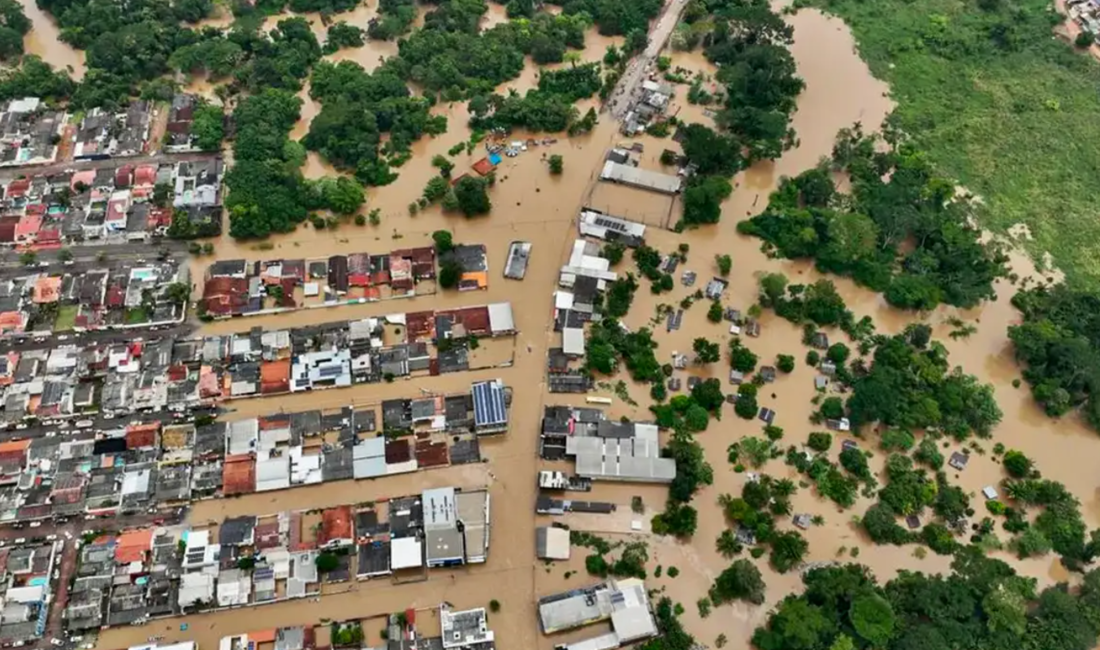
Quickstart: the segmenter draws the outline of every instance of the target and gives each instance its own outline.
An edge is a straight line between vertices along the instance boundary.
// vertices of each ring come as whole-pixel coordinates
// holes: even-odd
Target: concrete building
[[[616,580],[543,598],[538,601],[538,612],[540,625],[544,634],[552,634],[610,620],[612,632],[558,647],[570,650],[610,650],[657,635],[658,631],[650,606],[643,580],[633,579]]]
[[[670,195],[679,193],[682,188],[682,179],[678,176],[647,170],[611,161],[606,161],[601,172],[600,179],[604,181],[613,182],[633,187]]]
[[[568,560],[570,556],[570,534],[568,529],[557,527],[538,527],[536,531],[536,557],[543,560]]]

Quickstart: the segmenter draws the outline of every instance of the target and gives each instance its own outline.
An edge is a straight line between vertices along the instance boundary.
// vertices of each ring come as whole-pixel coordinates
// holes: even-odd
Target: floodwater
[[[82,79],[85,73],[85,52],[78,50],[60,40],[60,31],[56,23],[48,13],[40,9],[34,0],[19,0],[27,17],[32,23],[32,29],[24,38],[25,53],[37,55],[56,69],[68,70],[73,78],[78,81]]]
[[[498,300],[511,300],[519,334],[512,368],[431,377],[385,385],[367,385],[296,397],[235,402],[231,419],[284,409],[323,408],[412,394],[419,389],[442,393],[463,390],[474,380],[498,376],[514,389],[511,432],[481,445],[489,465],[428,471],[365,485],[354,482],[198,504],[194,517],[200,522],[232,514],[354,502],[418,491],[447,481],[461,487],[490,486],[493,544],[487,564],[433,572],[426,582],[398,585],[385,580],[361,583],[346,593],[326,593],[322,602],[289,602],[240,612],[224,612],[185,617],[190,629],[181,634],[178,620],[104,631],[98,645],[104,649],[138,645],[153,634],[214,648],[221,636],[284,625],[316,624],[322,619],[360,618],[447,601],[460,608],[483,606],[493,597],[503,605],[491,624],[502,647],[549,649],[564,640],[597,634],[597,629],[546,638],[537,631],[535,598],[592,582],[583,571],[584,549],[575,549],[572,561],[545,566],[534,558],[533,528],[551,521],[533,514],[540,414],[545,403],[581,403],[584,397],[548,395],[543,378],[547,348],[558,343],[550,322],[557,272],[575,235],[573,218],[590,198],[612,212],[658,223],[680,207],[657,195],[624,189],[588,191],[607,147],[621,141],[614,125],[603,121],[592,134],[533,149],[505,161],[498,170],[491,216],[473,219],[444,215],[435,207],[410,217],[406,208],[434,172],[429,159],[468,137],[464,105],[436,107],[450,119],[449,134],[419,142],[396,184],[371,191],[366,209],[380,209],[381,225],[317,231],[307,226],[271,240],[269,251],[224,237],[216,244],[219,257],[317,257],[356,251],[378,252],[423,243],[435,229],[450,229],[458,242],[485,243],[490,254],[489,290],[206,324],[203,332],[290,326],[437,306],[475,305]],[[808,264],[766,259],[757,241],[737,235],[736,222],[763,209],[780,176],[797,174],[829,154],[836,131],[859,120],[869,130],[877,128],[892,107],[884,84],[873,79],[856,53],[851,35],[841,22],[809,9],[787,18],[797,29],[793,53],[806,84],[794,122],[800,144],[773,164],[758,166],[739,175],[721,224],[680,234],[650,228],[648,243],[667,253],[683,242],[691,245],[686,267],[700,274],[695,288],[676,287],[669,295],[651,296],[644,280],[625,323],[632,327],[647,326],[660,303],[676,304],[715,274],[714,255],[730,254],[735,262],[723,304],[745,310],[755,301],[757,273],[781,270],[797,283],[818,277]],[[1094,478],[1100,471],[1099,439],[1071,418],[1056,423],[1044,417],[1023,389],[1010,386],[1018,375],[1004,331],[1018,317],[1007,302],[1014,289],[1007,281],[998,284],[999,300],[970,311],[942,309],[925,316],[951,352],[951,361],[993,385],[1005,417],[994,438],[1033,457],[1046,474],[1064,482],[1080,499],[1090,528],[1100,523],[1100,501]],[[714,541],[725,525],[716,501],[722,493],[738,494],[745,479],[726,462],[726,447],[741,437],[762,434],[759,423],[742,421],[728,412],[699,436],[716,479],[695,497],[700,529],[689,543],[650,537],[650,565],[677,566],[679,577],[657,579],[654,585],[685,606],[684,624],[705,645],[723,632],[739,648],[782,597],[799,587],[798,574],[778,575],[764,567],[768,601],[763,606],[725,605],[703,619],[693,605],[728,562],[714,550]],[[850,521],[868,502],[844,512],[805,489],[793,498],[794,511],[823,515],[825,524],[807,531],[811,561],[852,560],[852,549],[884,581],[901,569],[947,571],[948,560],[938,556],[916,557],[912,548],[870,546]],[[787,444],[801,442],[815,427],[809,423],[814,372],[804,365],[800,328],[766,313],[761,337],[745,341],[765,366],[782,353],[796,356],[798,367],[760,390],[760,405],[775,408]],[[670,334],[658,325],[659,359],[690,350],[695,336],[725,340],[725,326],[707,322],[703,303],[685,313],[682,329]],[[891,311],[878,296],[841,279],[834,279],[856,316],[871,315],[882,331],[897,332],[920,316]],[[598,484],[586,499],[612,501],[629,510],[630,497],[641,496],[650,514],[664,505],[665,487]],[[973,495],[1001,478],[1000,469],[990,456],[974,454],[965,472],[951,478]],[[525,281],[505,281],[499,274],[510,241],[535,243]],[[1068,577],[1052,556],[1013,564],[1045,585]],[[616,398],[609,415],[646,417],[647,390],[626,380],[637,407]],[[967,340],[951,341],[945,319],[953,314],[974,323],[979,330]],[[678,145],[646,136],[642,167],[657,169],[660,150]],[[578,519],[572,523],[613,533],[622,530],[621,516],[606,522]],[[565,173],[551,177],[542,158],[551,152],[564,155]],[[726,377],[725,361],[706,367],[690,367],[691,375]],[[697,55],[676,55],[677,64],[702,69],[707,63]],[[782,461],[773,461],[762,470],[778,477],[792,475]],[[1022,276],[1035,272],[1028,259],[1016,256],[1012,267]],[[456,176],[484,154],[456,156]],[[880,471],[884,457],[876,453],[871,468]],[[602,57],[602,46],[584,57]]]

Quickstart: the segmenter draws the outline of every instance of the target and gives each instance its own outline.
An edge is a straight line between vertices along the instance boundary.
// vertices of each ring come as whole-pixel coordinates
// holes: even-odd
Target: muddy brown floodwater
[[[19,0],[25,14],[32,24],[32,29],[24,38],[25,53],[37,55],[57,69],[68,70],[73,78],[78,81],[83,78],[85,71],[85,52],[78,50],[60,40],[60,31],[56,23],[49,14],[39,8],[34,0]]]
[[[374,253],[425,242],[434,229],[452,229],[457,242],[485,243],[489,251],[491,285],[487,290],[208,324],[203,332],[281,327],[446,305],[472,305],[511,300],[519,332],[513,368],[454,374],[386,385],[365,385],[302,396],[234,403],[233,419],[281,409],[322,408],[412,394],[418,389],[442,392],[464,390],[472,380],[498,376],[515,389],[509,434],[482,444],[488,466],[437,470],[364,484],[351,482],[198,504],[194,515],[197,523],[229,514],[362,501],[416,491],[445,482],[462,487],[488,485],[492,500],[492,546],[487,564],[434,572],[425,583],[395,585],[385,580],[362,583],[347,593],[326,593],[320,603],[296,601],[232,612],[210,613],[103,632],[99,648],[120,648],[143,643],[151,635],[193,640],[208,650],[224,635],[279,626],[364,617],[448,601],[461,608],[484,605],[495,597],[503,607],[491,620],[501,647],[548,649],[565,640],[595,634],[590,630],[547,638],[537,632],[535,598],[586,583],[583,549],[575,549],[572,561],[546,566],[534,560],[533,528],[550,522],[533,514],[538,429],[543,404],[583,402],[583,397],[548,396],[543,377],[547,347],[559,343],[549,324],[558,270],[575,235],[576,209],[589,202],[615,213],[659,224],[680,207],[655,194],[615,187],[590,189],[607,147],[620,141],[615,125],[604,120],[590,135],[535,148],[500,165],[491,216],[472,220],[442,214],[436,207],[409,217],[406,208],[434,172],[429,159],[469,137],[463,104],[436,107],[449,118],[448,134],[419,142],[395,184],[371,191],[366,209],[380,209],[381,225],[318,231],[308,227],[270,239],[270,250],[222,237],[216,245],[221,258],[317,257],[363,250]],[[872,78],[843,22],[805,9],[787,19],[795,26],[794,56],[806,85],[793,121],[800,143],[774,164],[759,165],[739,175],[720,224],[680,234],[651,227],[647,240],[666,253],[682,242],[691,245],[687,268],[698,272],[701,287],[715,271],[714,255],[731,254],[734,264],[724,304],[745,310],[755,301],[757,273],[780,270],[799,283],[818,277],[810,265],[765,258],[757,241],[737,235],[736,222],[763,209],[780,176],[798,174],[829,154],[837,130],[859,120],[869,130],[878,128],[891,107],[886,85]],[[999,299],[971,311],[943,309],[924,316],[950,350],[952,362],[992,384],[1005,415],[994,440],[1024,451],[1081,498],[1090,528],[1100,523],[1095,476],[1100,474],[1100,440],[1073,420],[1050,421],[1033,405],[1026,390],[1011,388],[1017,375],[1004,330],[1018,317],[1007,302],[1014,289],[1007,281],[997,284]],[[721,493],[739,493],[744,479],[726,463],[727,445],[746,435],[761,435],[760,423],[738,420],[729,411],[698,437],[715,471],[715,482],[695,496],[700,528],[689,544],[648,536],[651,568],[677,566],[680,576],[652,581],[685,606],[684,625],[705,645],[723,632],[739,648],[776,602],[800,586],[797,574],[777,575],[765,568],[766,605],[728,604],[701,618],[694,605],[728,562],[715,552],[714,541],[725,525],[716,502]],[[871,546],[850,522],[868,503],[843,512],[804,489],[794,499],[795,511],[823,515],[825,523],[806,532],[812,562],[850,557],[851,548],[883,580],[902,570],[947,571],[949,561],[939,556],[915,557],[913,549]],[[804,365],[800,329],[766,313],[761,337],[747,341],[765,365],[781,353],[795,355],[799,367],[761,390],[761,404],[776,409],[788,443],[802,442],[814,427],[809,423],[814,371]],[[703,305],[687,311],[680,331],[656,331],[662,363],[675,351],[689,351],[694,337],[727,338],[724,326],[707,322]],[[893,311],[875,294],[834,278],[853,312],[872,316],[882,331],[897,332],[920,316]],[[650,515],[664,505],[665,487],[599,483],[588,498],[629,505],[632,496],[641,496]],[[646,326],[660,303],[676,304],[691,291],[678,283],[672,293],[657,297],[642,287],[625,322],[632,327]],[[1000,468],[987,456],[977,455],[955,480],[972,494],[1001,478]],[[509,243],[517,239],[535,243],[525,281],[504,281],[500,273]],[[1052,556],[1012,564],[1044,585],[1067,577]],[[648,390],[626,381],[638,407],[616,399],[609,414],[647,417]],[[950,341],[944,320],[952,314],[974,322],[979,330],[966,341]],[[617,536],[630,529],[623,517],[571,521]],[[657,170],[660,150],[678,145],[646,136],[642,166]],[[372,45],[347,53],[368,67],[390,44]],[[675,54],[673,64],[714,73],[699,54]],[[564,174],[551,177],[542,157],[555,152],[564,156]],[[673,109],[694,120],[709,120],[702,109],[678,100]],[[598,60],[607,42],[590,37],[583,59]],[[691,367],[692,374],[725,378],[726,366]],[[457,175],[484,154],[480,150],[455,158]],[[1015,255],[1012,266],[1021,276],[1035,273],[1027,258]],[[306,170],[311,177],[333,172],[316,157]],[[774,476],[790,476],[790,469],[777,460],[763,469]],[[294,137],[304,134],[316,107],[306,108]],[[533,86],[536,73],[531,65],[513,86]],[[879,472],[884,459],[878,453],[871,466]],[[495,9],[485,24],[501,19]],[[199,273],[210,258],[194,263]]]

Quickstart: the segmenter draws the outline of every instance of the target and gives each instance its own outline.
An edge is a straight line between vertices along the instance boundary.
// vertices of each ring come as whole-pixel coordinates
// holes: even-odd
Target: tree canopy
[[[850,174],[853,193],[841,201],[834,185],[829,167],[819,166],[791,179],[784,179],[763,213],[738,224],[739,232],[760,237],[785,258],[813,258],[819,270],[852,277],[858,283],[884,293],[888,303],[903,309],[929,310],[941,303],[968,308],[993,297],[992,281],[1006,273],[1006,258],[995,244],[982,243],[980,230],[972,224],[972,205],[955,196],[955,185],[935,173],[927,156],[911,145],[864,135],[858,127],[840,132],[833,152],[832,167]],[[881,141],[890,147],[880,152]],[[913,243],[902,251],[902,243]]]

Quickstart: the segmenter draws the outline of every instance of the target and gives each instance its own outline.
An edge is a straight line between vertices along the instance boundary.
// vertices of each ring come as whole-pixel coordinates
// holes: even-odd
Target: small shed
[[[548,526],[536,528],[536,554],[539,559],[548,560],[568,560],[570,556],[570,535],[568,530],[558,527]]]
[[[729,383],[735,385],[739,385],[743,383],[744,379],[744,373],[740,371],[736,370],[731,370],[729,374]]]
[[[982,493],[984,497],[988,500],[993,500],[998,498],[998,493],[996,489],[992,486],[987,486],[982,489]]]
[[[829,340],[827,334],[819,331],[814,333],[811,339],[811,345],[815,348],[824,350],[829,347]]]
[[[823,391],[827,388],[829,381],[828,377],[821,375],[817,375],[814,380],[815,389],[819,391]]]
[[[771,383],[775,381],[776,375],[776,368],[772,366],[762,366],[759,372],[760,376],[765,383]]]
[[[761,408],[758,416],[761,421],[768,425],[773,424],[776,414],[774,410],[767,408]]]
[[[803,530],[808,529],[812,522],[812,517],[808,514],[798,514],[793,517],[793,522],[795,526]]]
[[[951,454],[948,464],[953,468],[960,471],[964,470],[970,457],[966,454],[956,451]]]

